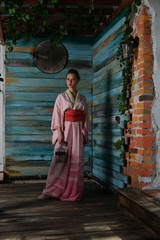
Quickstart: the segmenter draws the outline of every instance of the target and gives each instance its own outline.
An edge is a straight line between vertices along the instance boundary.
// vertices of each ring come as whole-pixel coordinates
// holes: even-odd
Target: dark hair
[[[66,76],[69,74],[74,74],[79,82],[80,79],[80,76],[77,70],[73,69],[71,69],[67,72]]]

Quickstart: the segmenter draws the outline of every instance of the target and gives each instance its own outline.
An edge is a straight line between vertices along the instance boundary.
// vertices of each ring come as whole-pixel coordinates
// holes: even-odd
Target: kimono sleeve
[[[58,127],[62,128],[61,123],[61,104],[60,97],[58,96],[55,102],[54,108],[53,111],[51,126],[51,130],[53,131],[57,129],[57,127]]]
[[[85,96],[84,99],[84,105],[85,115],[83,121],[83,130],[82,130],[84,135],[86,135],[91,128],[89,120],[88,106],[86,100]]]

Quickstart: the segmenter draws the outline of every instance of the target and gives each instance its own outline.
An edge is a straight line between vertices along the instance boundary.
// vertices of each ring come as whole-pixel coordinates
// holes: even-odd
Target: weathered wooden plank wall
[[[37,43],[39,43],[40,39],[32,39],[28,42],[21,40],[18,43],[13,52],[8,52],[6,55],[7,59],[6,70],[6,156],[5,171],[8,176],[13,177],[42,176],[47,174],[48,169],[53,153],[53,147],[51,144],[51,134],[50,127],[52,112],[55,100],[58,94],[66,90],[65,77],[67,72],[71,67],[78,69],[81,79],[79,86],[80,92],[85,95],[89,104],[89,110],[91,114],[92,97],[91,93],[92,79],[92,47],[90,38],[80,38],[71,38],[63,42],[68,52],[68,62],[65,68],[60,72],[56,74],[46,74],[41,72],[34,66],[32,53]],[[85,153],[86,171],[88,171],[87,161],[91,159],[91,141],[85,149]]]
[[[114,144],[120,137],[121,133],[120,128],[120,124],[116,123],[115,116],[119,115],[118,106],[118,96],[121,90],[122,80],[122,73],[116,56],[118,47],[121,40],[122,34],[122,30],[125,19],[123,12],[114,19],[110,25],[106,28],[102,34],[95,39],[93,47],[93,176],[109,186],[114,188],[118,187],[122,188],[128,179],[123,175],[122,170],[123,163],[119,156],[121,154],[115,150]]]

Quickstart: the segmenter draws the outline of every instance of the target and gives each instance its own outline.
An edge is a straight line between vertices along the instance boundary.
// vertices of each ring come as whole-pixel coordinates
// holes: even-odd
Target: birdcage
[[[68,156],[67,152],[67,148],[66,143],[64,147],[64,145],[59,145],[61,146],[57,148],[55,154],[55,159],[56,163],[65,163],[67,160],[67,154]]]

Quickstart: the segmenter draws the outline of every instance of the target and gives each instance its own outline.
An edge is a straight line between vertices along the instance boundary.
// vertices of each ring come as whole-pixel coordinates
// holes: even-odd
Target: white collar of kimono
[[[72,103],[73,109],[76,109],[78,104],[80,103],[80,95],[79,91],[77,92],[75,100],[72,94],[69,90],[68,88],[66,91],[66,95],[67,94],[69,98]]]

